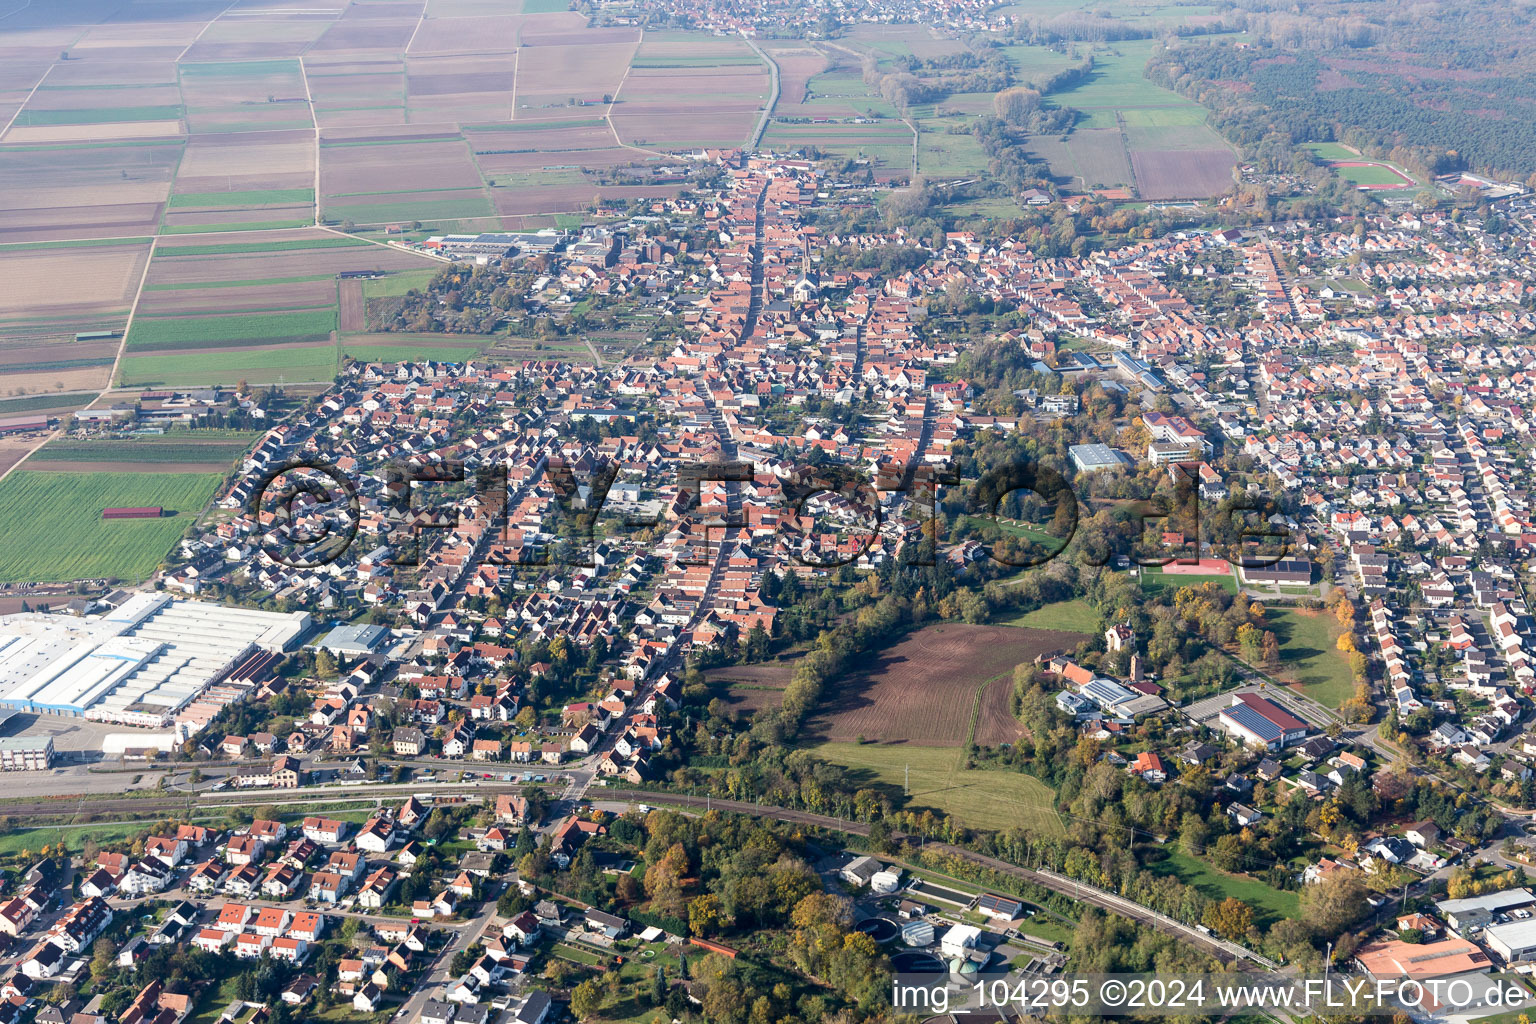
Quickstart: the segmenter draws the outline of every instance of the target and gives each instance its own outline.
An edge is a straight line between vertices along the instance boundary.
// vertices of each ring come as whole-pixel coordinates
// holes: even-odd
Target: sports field
[[[96,472],[40,472],[21,469],[0,480],[0,522],[5,524],[5,544],[0,546],[0,582],[61,581],[107,577],[136,581],[147,578],[205,506],[222,478],[216,474]],[[159,519],[102,520],[102,509],[114,506],[160,506],[168,512]]]
[[[998,831],[1017,826],[1042,834],[1062,835],[1062,823],[1053,806],[1053,790],[1035,777],[1016,772],[964,769],[964,749],[911,746],[903,744],[866,744],[825,742],[807,748],[819,758],[850,768],[850,781],[886,789],[899,801],[905,781],[910,778],[910,796],[905,806],[918,810],[927,808],[950,815],[968,827]]]

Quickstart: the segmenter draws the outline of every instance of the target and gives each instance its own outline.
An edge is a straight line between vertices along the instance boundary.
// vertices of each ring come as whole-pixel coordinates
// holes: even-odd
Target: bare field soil
[[[119,309],[130,306],[148,255],[148,245],[132,245],[50,250],[0,251],[0,314],[39,313],[62,316],[72,311]]]
[[[983,690],[978,711],[974,742],[981,746],[993,747],[1017,742],[1026,731],[1022,723],[1012,712],[1010,706],[1013,687],[1011,676],[1003,676],[988,683]]]
[[[177,174],[177,188],[183,192],[210,192],[302,187],[312,187],[314,176],[314,145],[312,132],[273,132],[218,136],[197,136],[190,139]]]
[[[583,151],[614,146],[613,135],[607,124],[593,117],[592,122],[575,126],[542,128],[518,127],[501,130],[488,126],[480,126],[466,131],[466,137],[476,155],[509,155],[536,159],[542,153],[564,151]]]
[[[824,741],[851,742],[861,737],[868,741],[946,747],[962,746],[969,736],[979,686],[992,679],[1008,676],[1015,665],[1033,660],[1037,655],[1072,648],[1082,639],[1080,634],[1016,627],[946,624],[927,627],[867,659],[870,667],[828,687],[821,707],[808,724],[809,733]],[[989,736],[1003,732],[994,707],[986,716]]]
[[[149,284],[173,284],[275,280],[323,274],[331,275],[348,270],[417,269],[431,265],[427,260],[396,249],[376,246],[205,256],[177,257],[162,239],[149,275]],[[229,238],[225,235],[175,236],[180,239]],[[146,298],[175,293],[157,291],[144,293]],[[295,285],[276,286],[285,293]]]
[[[778,707],[782,702],[783,694],[790,682],[801,655],[797,654],[793,657],[757,664],[725,667],[708,670],[705,674],[706,681],[713,685],[720,684],[727,688],[719,696],[738,714],[748,715],[764,707]]]
[[[143,138],[173,138],[183,134],[182,121],[160,121],[130,122],[78,125],[14,125],[2,136],[5,142],[13,144],[47,144],[65,142],[96,142]]]
[[[764,47],[779,67],[781,92],[776,113],[785,116],[796,116],[795,108],[804,103],[808,84],[811,78],[827,69],[829,62],[826,54],[809,47]]]
[[[316,307],[336,301],[336,283],[330,279],[320,281],[222,288],[201,288],[182,290],[146,291],[140,299],[139,315],[162,315],[204,312],[208,313],[257,311],[278,308],[297,308]]]
[[[612,145],[613,139],[610,133],[608,140],[611,148],[581,150],[577,151],[544,150],[529,153],[485,154],[477,157],[477,162],[488,179],[496,179],[498,175],[535,173],[578,162],[585,169],[596,170],[636,163],[645,155]]]
[[[1098,185],[1127,185],[1133,182],[1133,171],[1119,129],[1079,129],[1071,133],[1064,142],[1058,136],[1034,136],[1029,140],[1028,151],[1049,163],[1052,175],[1082,189]]]
[[[0,393],[9,394],[14,391],[28,394],[48,392],[98,391],[107,386],[111,368],[110,364],[95,367],[49,370],[14,373],[0,373]]]
[[[555,212],[578,212],[590,207],[595,197],[627,201],[638,198],[664,198],[677,195],[682,189],[682,185],[657,185],[613,186],[592,184],[580,184],[525,187],[493,190],[492,195],[497,215],[510,216]]]
[[[478,189],[483,184],[464,142],[455,138],[450,141],[413,142],[395,145],[321,146],[321,191],[327,198],[365,193],[405,193],[417,190]]]
[[[122,237],[151,235],[157,230],[162,204],[125,204],[113,206],[41,208],[23,211],[9,211],[0,221],[0,242],[38,241],[100,237]]]
[[[339,311],[338,330],[344,333],[364,330],[366,326],[362,282],[355,279],[348,279],[339,282]]]
[[[114,357],[120,344],[120,338],[97,342],[66,342],[17,348],[0,348],[0,372],[25,371],[30,365],[40,361],[94,359],[110,359]]]
[[[455,53],[464,50],[467,40],[474,40],[476,48],[511,50],[517,46],[518,36],[528,19],[520,15],[494,15],[482,17],[429,17],[420,24],[407,52],[412,56],[437,52]]]
[[[42,208],[94,207],[104,205],[103,199],[110,199],[110,205],[157,204],[165,201],[169,191],[169,181],[121,181],[115,185],[88,185],[60,184],[44,181],[0,191],[0,211],[24,211]]]
[[[352,6],[347,13],[321,36],[312,48],[313,52],[349,50],[374,50],[397,54],[404,50],[415,28],[416,20],[414,16],[406,20],[372,20],[348,19],[351,12],[360,8]]]
[[[547,45],[527,45],[519,50],[517,69],[517,108],[513,120],[517,122],[536,120],[559,120],[602,115],[602,96],[616,94],[637,48],[636,42],[623,42]],[[574,107],[567,104],[570,99],[586,101],[592,107]]]
[[[1140,151],[1133,154],[1132,159],[1138,193],[1144,199],[1208,198],[1229,191],[1232,187],[1232,172],[1236,162],[1234,154],[1227,148],[1204,150]]]

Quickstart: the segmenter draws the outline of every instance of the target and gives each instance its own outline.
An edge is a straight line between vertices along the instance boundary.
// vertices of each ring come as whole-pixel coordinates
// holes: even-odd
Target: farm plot
[[[763,147],[783,151],[813,148],[825,154],[856,160],[869,160],[879,180],[908,177],[912,171],[912,132],[902,121],[882,120],[862,124],[846,122],[808,124],[772,122],[763,136]]]
[[[184,60],[196,62],[209,62],[290,58],[299,56],[329,28],[335,19],[334,11],[281,9],[267,10],[246,10],[243,5],[213,21],[187,52]]]
[[[511,51],[516,49],[520,32],[529,19],[519,15],[494,14],[480,17],[444,17],[436,13],[437,4],[428,3],[427,18],[421,21],[406,53],[411,56],[445,53],[461,53],[471,48],[477,51],[494,50]],[[582,19],[580,15],[574,15],[578,25]]]
[[[765,707],[778,707],[782,702],[784,692],[790,682],[801,655],[797,654],[791,657],[759,664],[722,667],[706,671],[705,679],[713,687],[723,687],[723,691],[717,691],[735,713],[746,715]]]
[[[965,744],[971,735],[979,688],[1039,654],[1072,647],[1081,641],[1081,635],[1029,628],[946,624],[919,630],[892,647],[871,657],[869,667],[828,687],[822,706],[807,724],[808,734],[837,743],[860,739],[881,743],[955,747]]]
[[[321,128],[369,126],[405,123],[406,117],[406,66],[401,60],[374,60],[330,63],[310,59],[305,62],[306,77],[314,105],[316,119]]]
[[[234,132],[250,132],[313,127],[308,98],[298,60],[279,59],[262,61],[199,63],[180,64],[180,80],[189,131],[199,134]]]
[[[632,70],[610,118],[617,134],[627,144],[671,150],[716,146],[742,145],[756,123],[769,92],[769,70],[760,62]]]
[[[127,340],[127,351],[137,353],[155,350],[242,348],[328,339],[337,326],[337,315],[334,304],[323,309],[205,316],[136,317]]]
[[[351,4],[314,44],[310,51],[318,53],[330,51],[377,51],[394,54],[403,52],[410,40],[424,7],[424,0],[409,3],[385,3]]]
[[[410,220],[437,221],[491,216],[491,208],[478,170],[463,136],[438,134],[423,136],[395,135],[371,139],[364,137],[322,142],[321,157],[322,215],[332,219],[349,219],[365,224]]]
[[[1121,132],[1115,129],[1076,130],[1064,138],[1057,136],[1033,136],[1028,143],[1029,152],[1048,163],[1052,176],[1085,191],[1099,187],[1133,184],[1133,172]]]
[[[106,314],[125,314],[133,299],[148,253],[148,245],[136,244],[49,249],[0,250],[0,279],[6,283],[0,290],[0,318],[45,315],[65,322],[77,317],[96,317]],[[70,334],[82,329],[61,324]],[[0,324],[0,338],[7,334]]]
[[[177,193],[206,194],[302,189],[313,192],[315,155],[313,133],[293,131],[228,135],[194,136],[188,140],[176,177],[175,188]]]
[[[336,372],[336,346],[328,343],[296,346],[274,346],[251,350],[225,350],[177,352],[173,355],[126,356],[119,366],[119,386],[137,386],[186,387],[218,385],[231,386],[242,379],[254,384],[313,382],[331,382]]]
[[[1143,200],[1205,198],[1227,191],[1233,185],[1232,172],[1236,165],[1235,154],[1226,147],[1201,150],[1190,149],[1169,151],[1141,150],[1131,153],[1138,193]]]
[[[638,46],[637,35],[633,38],[600,43],[595,41],[531,45],[527,39],[518,52],[516,71],[516,108],[513,121],[564,120],[582,112],[581,107],[596,107],[599,114],[605,107],[603,97],[616,94]],[[625,83],[626,94],[630,83]]]
[[[5,160],[0,162],[0,242],[32,241],[154,234],[181,152],[181,143],[158,143],[105,147],[75,146],[7,147]]]
[[[41,472],[21,468],[0,480],[0,520],[6,523],[6,543],[0,546],[0,582],[59,581],[106,577],[128,580],[144,579],[155,569],[188,525],[202,510],[222,479],[218,474],[111,472]],[[159,506],[171,513],[158,519],[101,520],[101,509],[113,506]]]
[[[116,468],[171,473],[224,473],[230,471],[261,434],[253,431],[242,439],[219,438],[202,440],[193,431],[146,438],[100,440],[63,439],[51,441],[36,452],[27,464],[29,470],[40,471],[59,470],[69,472],[111,471]]]
[[[780,69],[780,97],[774,113],[782,117],[803,117],[814,116],[813,109],[801,106],[806,102],[810,81],[829,66],[828,56],[821,51],[809,46],[786,44],[770,44],[763,47]]]
[[[957,40],[939,38],[927,26],[906,24],[899,25],[861,24],[852,28],[843,39],[851,45],[891,57],[908,55],[923,58],[944,56],[962,52],[966,47]]]
[[[515,81],[515,55],[491,57],[414,57],[407,63],[407,120],[416,123],[460,123],[468,121],[503,121],[512,118],[512,100]]]
[[[238,313],[259,312],[279,307],[316,309],[336,303],[337,283],[332,274],[315,279],[232,282],[225,286],[203,287],[201,282],[196,286],[146,289],[141,297],[137,316],[142,320],[158,317],[202,313]]]

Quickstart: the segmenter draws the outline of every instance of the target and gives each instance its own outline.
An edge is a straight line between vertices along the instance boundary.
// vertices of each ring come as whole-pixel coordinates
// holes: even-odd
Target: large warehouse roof
[[[280,614],[172,598],[161,592],[137,594],[111,612],[81,619],[33,613],[0,617],[0,706],[23,710],[91,716],[102,720],[143,724],[168,719],[256,649],[281,650],[291,645],[310,625],[306,613]]]

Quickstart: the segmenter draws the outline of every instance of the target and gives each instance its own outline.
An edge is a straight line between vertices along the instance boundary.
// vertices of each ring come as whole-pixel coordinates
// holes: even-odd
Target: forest
[[[1199,39],[1168,37],[1149,60],[1147,78],[1212,108],[1211,124],[1236,143],[1249,147],[1276,132],[1293,142],[1340,141],[1371,155],[1396,160],[1420,173],[1437,174],[1463,169],[1524,180],[1536,170],[1536,134],[1528,115],[1536,95],[1536,26],[1527,10],[1513,6],[1331,0],[1278,11],[1264,0],[1243,0],[1222,20],[1222,27],[1245,38]]]

